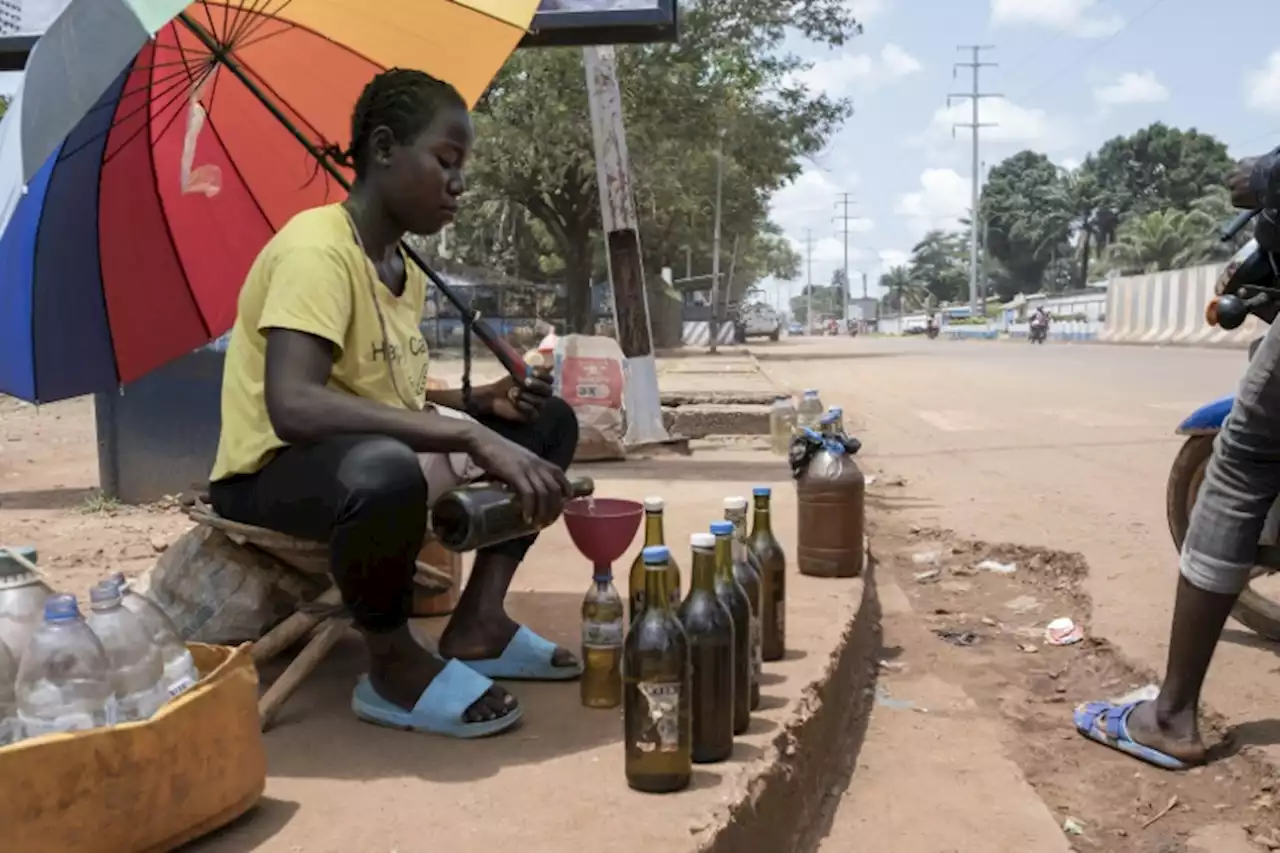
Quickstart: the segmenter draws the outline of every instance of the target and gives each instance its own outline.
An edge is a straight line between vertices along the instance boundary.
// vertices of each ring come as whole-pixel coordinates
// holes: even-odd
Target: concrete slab
[[[630,792],[623,777],[621,711],[591,711],[580,707],[577,685],[510,684],[526,710],[520,729],[489,741],[460,742],[396,732],[361,724],[349,713],[350,691],[364,664],[357,640],[350,637],[283,711],[276,728],[267,736],[270,776],[265,803],[249,819],[192,849],[201,853],[352,853],[415,853],[517,849],[530,853],[561,853],[572,848],[611,853],[641,849],[727,853],[794,849],[793,838],[815,819],[831,766],[851,753],[841,747],[865,706],[877,647],[873,601],[860,581],[820,581],[792,573],[788,578],[789,655],[783,662],[766,665],[765,703],[729,763],[698,768],[691,791],[657,798]],[[597,478],[598,494],[639,499],[654,493],[667,498],[667,542],[686,556],[688,536],[721,516],[721,499],[762,483],[775,485],[775,531],[794,554],[796,502],[784,462],[759,453],[721,452],[680,459],[583,467]],[[515,582],[509,602],[513,615],[567,647],[577,647],[580,602],[590,582],[588,564],[575,552],[561,524],[543,534]],[[437,634],[444,620],[429,620],[425,627]]]

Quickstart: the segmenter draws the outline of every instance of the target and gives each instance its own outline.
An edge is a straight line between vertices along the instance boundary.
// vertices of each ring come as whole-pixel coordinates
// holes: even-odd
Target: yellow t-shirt
[[[282,328],[318,336],[335,344],[334,362],[328,385],[332,389],[399,408],[409,408],[401,395],[407,395],[420,409],[425,401],[429,354],[419,326],[428,282],[422,270],[406,259],[407,280],[403,294],[397,297],[373,277],[373,270],[354,237],[347,216],[339,204],[303,211],[288,222],[259,253],[244,283],[226,355],[221,397],[221,434],[211,481],[259,471],[284,444],[274,432],[265,403],[266,331]],[[394,386],[374,300],[376,294],[386,326],[392,369],[398,372]]]

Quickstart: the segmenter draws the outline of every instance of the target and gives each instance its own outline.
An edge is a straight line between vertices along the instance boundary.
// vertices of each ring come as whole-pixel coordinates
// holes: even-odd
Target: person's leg
[[[286,448],[256,475],[212,484],[209,492],[216,511],[228,519],[330,544],[331,571],[370,653],[370,683],[379,695],[403,709],[410,710],[445,664],[416,644],[408,628],[416,556],[422,547],[427,522],[426,487],[417,456],[401,442],[378,436],[341,436],[311,445]],[[482,722],[506,715],[515,707],[514,698],[496,687],[465,711],[464,722]]]
[[[1130,740],[1187,763],[1201,763],[1206,756],[1198,725],[1198,708],[1201,691],[1217,643],[1230,612],[1249,579],[1256,560],[1258,543],[1270,510],[1280,494],[1280,325],[1272,327],[1250,364],[1226,424],[1216,440],[1201,490],[1196,500],[1183,549],[1165,678],[1158,699],[1135,706],[1125,722]]]
[[[517,569],[536,539],[536,534],[477,552],[471,576],[453,615],[440,640],[441,655],[465,661],[492,659],[502,654],[520,626],[506,614],[504,600]],[[526,425],[493,418],[481,419],[486,426],[565,470],[569,467],[577,447],[579,430],[576,416],[571,407],[560,398],[552,398],[546,402],[538,418]],[[557,648],[551,659],[555,667],[574,668],[578,666],[577,658],[567,650]]]

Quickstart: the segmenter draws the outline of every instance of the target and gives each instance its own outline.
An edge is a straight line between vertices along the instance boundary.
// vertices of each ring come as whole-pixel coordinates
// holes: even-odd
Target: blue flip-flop
[[[518,705],[502,717],[487,721],[469,722],[464,721],[464,713],[494,685],[492,681],[458,661],[450,661],[427,687],[411,711],[386,701],[374,689],[366,676],[361,677],[353,694],[352,708],[357,717],[367,722],[403,730],[435,734],[462,739],[479,738],[497,734],[514,726],[522,717],[522,710]]]
[[[1124,704],[1117,704],[1109,702],[1091,702],[1078,706],[1073,713],[1074,723],[1078,732],[1086,738],[1163,769],[1177,771],[1189,769],[1193,764],[1134,741],[1128,732],[1127,720],[1141,701]]]
[[[557,646],[524,626],[521,626],[498,658],[462,661],[477,673],[492,679],[535,681],[568,681],[580,677],[583,671],[582,663],[567,667],[555,666],[552,660]]]

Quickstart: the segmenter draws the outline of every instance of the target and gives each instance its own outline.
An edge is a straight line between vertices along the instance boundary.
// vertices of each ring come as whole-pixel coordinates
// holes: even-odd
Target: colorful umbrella
[[[191,3],[175,0],[73,0],[33,50],[21,89],[0,126],[0,392],[42,403],[114,388],[198,347],[231,328],[240,284],[260,248],[289,218],[302,209],[342,198],[348,174],[316,159],[324,145],[348,143],[350,111],[362,87],[379,71],[389,67],[418,68],[450,82],[474,104],[527,29],[539,0],[229,0]]]

